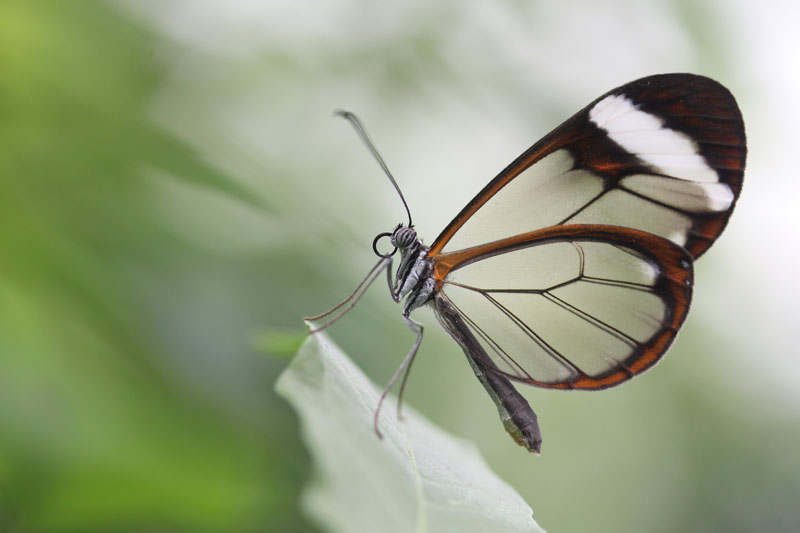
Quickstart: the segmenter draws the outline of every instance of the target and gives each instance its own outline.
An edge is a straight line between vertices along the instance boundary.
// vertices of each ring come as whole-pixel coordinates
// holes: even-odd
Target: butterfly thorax
[[[391,240],[400,252],[400,263],[395,274],[393,292],[398,300],[405,298],[403,312],[406,316],[415,309],[422,306],[433,298],[435,290],[435,282],[432,276],[432,262],[427,253],[429,248],[423,245],[413,228],[405,226],[400,226],[392,233]]]

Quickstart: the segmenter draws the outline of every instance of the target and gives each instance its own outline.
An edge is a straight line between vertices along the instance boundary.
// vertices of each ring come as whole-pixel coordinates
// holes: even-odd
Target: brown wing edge
[[[727,184],[731,188],[734,197],[730,207],[724,212],[695,215],[688,240],[684,247],[696,260],[712,245],[725,228],[741,192],[747,155],[745,126],[741,112],[734,96],[725,86],[707,77],[691,74],[672,74],[646,77],[615,90],[623,92],[634,100],[642,110],[662,118],[666,127],[684,133],[696,143],[700,154],[718,174],[721,182]]]
[[[549,389],[569,389],[598,390],[613,387],[645,371],[655,365],[666,352],[674,340],[688,313],[690,307],[693,279],[692,256],[683,248],[667,239],[635,229],[617,226],[595,225],[565,225],[546,228],[461,251],[434,256],[434,274],[438,293],[450,272],[476,261],[529,246],[544,244],[548,242],[595,241],[605,242],[637,251],[658,265],[661,275],[653,289],[667,304],[668,312],[661,329],[639,347],[618,367],[598,376],[580,375],[577,379],[551,383],[522,378],[501,371],[492,363],[491,373],[498,373],[511,380]],[[437,310],[442,299],[436,298]]]
[[[606,180],[606,190],[614,189],[621,176],[639,172],[652,172],[635,157],[623,150],[589,120],[589,111],[596,103],[612,94],[623,94],[632,99],[642,109],[663,119],[667,127],[685,133],[697,143],[700,153],[719,174],[721,181],[729,185],[734,195],[734,199],[729,209],[725,212],[693,216],[693,224],[687,241],[684,246],[694,258],[698,258],[709,248],[724,229],[741,191],[746,158],[746,139],[743,119],[735,98],[726,87],[707,77],[685,73],[655,75],[639,79],[611,90],[596,99],[529,148],[488,183],[459,213],[437,237],[430,248],[430,255],[438,255],[463,224],[503,187],[530,166],[550,153],[562,148],[568,149],[578,165],[589,170]]]

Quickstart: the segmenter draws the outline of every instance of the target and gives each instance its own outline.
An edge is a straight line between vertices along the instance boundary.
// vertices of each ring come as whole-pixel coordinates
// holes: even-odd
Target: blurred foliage
[[[164,75],[153,59],[154,37],[100,2],[0,2],[0,303],[0,529],[7,531],[221,530],[285,531],[305,528],[295,502],[307,468],[292,419],[276,402],[270,390],[278,365],[263,361],[245,348],[252,324],[231,324],[224,318],[225,302],[216,302],[202,285],[215,283],[214,292],[235,280],[222,260],[189,245],[165,217],[146,172],[150,168],[229,197],[235,203],[259,205],[243,188],[202,161],[194,150],[152,123],[146,111]],[[215,358],[233,357],[254,379],[228,384],[239,390],[233,400],[221,386],[209,392],[181,381],[178,359],[211,381],[215,370],[196,348],[203,338],[211,338]],[[231,326],[227,331],[203,329],[216,323]],[[204,313],[190,313],[192,306],[206,306]]]
[[[744,37],[715,7],[680,0],[646,3],[577,1],[568,9],[553,3],[367,2],[105,2],[0,1],[0,531],[312,531],[298,500],[311,469],[293,412],[271,389],[304,332],[300,317],[325,310],[350,292],[373,262],[370,240],[403,218],[395,196],[346,124],[330,119],[333,108],[358,110],[402,187],[427,242],[492,175],[551,127],[608,88],[655,71],[695,71],[721,79],[738,95],[742,80],[759,80],[729,48]],[[541,458],[534,458],[511,442],[458,348],[423,309],[416,318],[429,326],[405,399],[449,432],[476,442],[491,468],[525,498],[542,527],[554,531],[796,531],[799,523],[798,411],[740,362],[754,359],[763,376],[787,371],[768,350],[748,354],[729,332],[745,306],[742,294],[763,297],[764,291],[724,277],[737,266],[721,259],[720,248],[729,245],[729,259],[759,255],[737,248],[736,222],[768,182],[751,159],[742,200],[721,243],[698,264],[695,307],[673,350],[657,368],[626,386],[599,394],[567,394],[526,390],[547,438]],[[373,380],[386,380],[413,340],[379,281],[352,312],[328,332]],[[775,124],[753,101],[741,101],[751,140],[775,138],[757,126]],[[747,329],[753,345],[778,346],[759,337],[766,329],[757,323]],[[793,311],[759,300],[753,308],[788,317]]]

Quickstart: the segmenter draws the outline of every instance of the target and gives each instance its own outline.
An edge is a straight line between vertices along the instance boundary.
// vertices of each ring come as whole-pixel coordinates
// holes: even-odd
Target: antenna
[[[397,183],[393,177],[384,161],[368,136],[364,127],[356,115],[351,112],[343,110],[336,110],[334,113],[335,116],[339,116],[349,121],[374,157],[378,162],[400,197],[406,211],[408,218],[408,227],[412,227],[412,221],[410,211],[405,199]]]

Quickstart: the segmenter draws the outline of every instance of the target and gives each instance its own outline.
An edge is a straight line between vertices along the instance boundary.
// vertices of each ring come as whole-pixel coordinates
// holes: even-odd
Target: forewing
[[[651,367],[668,349],[687,314],[691,298],[692,280],[692,257],[681,247],[664,238],[630,228],[596,225],[563,225],[520,235],[464,251],[436,256],[433,273],[438,285],[437,298],[457,311],[494,362],[499,372],[511,379],[543,387],[558,388],[600,389],[616,385]]]
[[[549,226],[572,224],[596,224],[626,226],[662,236],[686,248],[694,258],[699,257],[721,233],[740,193],[746,154],[744,126],[736,101],[727,89],[711,79],[689,74],[667,74],[644,78],[619,87],[598,98],[525,152],[485,187],[446,228],[431,246],[430,256],[469,248]]]

